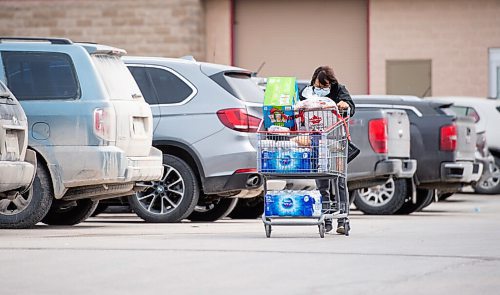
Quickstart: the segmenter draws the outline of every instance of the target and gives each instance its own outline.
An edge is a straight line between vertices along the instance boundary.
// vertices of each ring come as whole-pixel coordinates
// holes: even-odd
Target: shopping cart
[[[295,120],[295,130],[283,131],[278,128],[270,128],[265,131],[262,122],[259,128],[258,135],[258,169],[265,179],[333,179],[333,191],[335,195],[335,199],[330,206],[325,206],[319,191],[300,191],[284,190],[278,191],[268,190],[267,181],[264,181],[264,213],[262,217],[265,228],[266,236],[270,238],[273,225],[318,225],[320,237],[324,239],[325,231],[325,220],[341,219],[344,221],[345,235],[349,235],[350,226],[349,219],[349,196],[346,190],[346,200],[340,201],[338,177],[346,177],[347,171],[348,142],[350,138],[349,131],[349,110],[341,112],[335,107],[327,108],[305,109],[298,109],[294,111],[294,116],[289,120]]]

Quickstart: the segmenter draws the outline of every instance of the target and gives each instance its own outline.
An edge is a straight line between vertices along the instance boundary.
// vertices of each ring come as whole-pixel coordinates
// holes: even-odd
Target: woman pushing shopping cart
[[[269,191],[265,185],[265,211],[263,217],[267,237],[271,236],[272,225],[318,225],[320,236],[324,237],[325,232],[332,231],[332,219],[337,219],[337,233],[348,235],[350,230],[349,215],[349,198],[346,182],[348,160],[352,160],[359,152],[350,141],[349,126],[349,117],[354,114],[354,104],[344,86],[339,84],[330,67],[320,67],[314,73],[310,85],[301,92],[301,101],[294,105],[293,114],[286,116],[294,120],[292,129],[279,126],[263,127],[259,128],[258,163],[259,170],[266,179],[280,178],[285,179],[295,179],[304,178],[315,179],[318,191]],[[331,197],[331,189],[336,196],[335,201]]]

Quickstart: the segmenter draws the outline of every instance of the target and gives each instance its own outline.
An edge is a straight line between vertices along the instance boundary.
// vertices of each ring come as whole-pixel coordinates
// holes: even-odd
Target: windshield
[[[224,74],[226,80],[232,89],[236,97],[242,100],[255,103],[263,103],[264,96],[264,92],[252,81],[250,75],[243,73],[232,72]]]
[[[130,72],[126,67],[121,59],[117,56],[101,54],[91,56],[104,83],[111,100],[131,100],[134,96],[138,95],[142,96],[140,90]]]

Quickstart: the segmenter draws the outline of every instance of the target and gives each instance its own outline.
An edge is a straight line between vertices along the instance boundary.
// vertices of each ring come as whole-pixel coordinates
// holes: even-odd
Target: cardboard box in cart
[[[298,88],[295,77],[269,77],[267,82],[264,100],[263,114],[264,118],[264,128],[268,129],[272,125],[293,129],[295,125],[294,118],[294,112],[293,105],[298,101]]]

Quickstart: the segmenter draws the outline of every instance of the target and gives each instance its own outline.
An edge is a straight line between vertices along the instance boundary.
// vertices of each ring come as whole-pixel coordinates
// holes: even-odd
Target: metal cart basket
[[[324,206],[319,191],[294,191],[288,190],[276,191],[268,190],[266,182],[264,180],[264,213],[262,217],[265,228],[266,236],[270,238],[273,225],[317,225],[321,239],[325,234],[325,220],[344,219],[345,235],[349,235],[350,226],[349,221],[349,196],[346,190],[346,199],[340,203],[338,177],[347,177],[347,164],[349,132],[349,109],[341,113],[335,106],[326,108],[306,109],[294,109],[294,115],[286,119],[295,121],[294,130],[289,130],[285,128],[273,127],[265,129],[262,122],[259,128],[258,135],[258,170],[265,179],[333,179],[333,190],[335,194],[335,200],[331,206]]]

